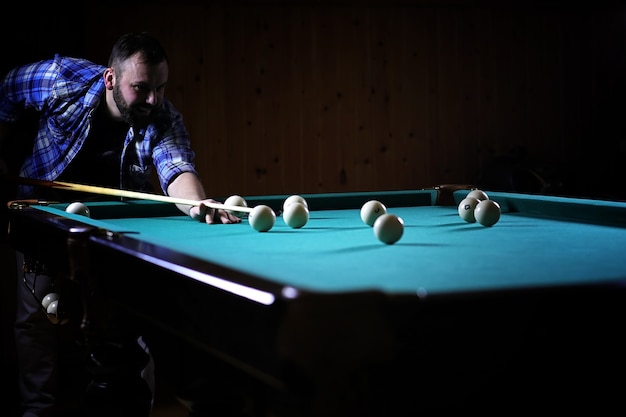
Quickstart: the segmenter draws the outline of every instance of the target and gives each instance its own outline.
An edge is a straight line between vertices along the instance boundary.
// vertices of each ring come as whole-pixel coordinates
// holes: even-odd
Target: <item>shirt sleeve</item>
[[[191,147],[189,135],[187,130],[184,124],[182,115],[177,111],[169,101],[164,101],[164,109],[165,118],[161,119],[160,127],[155,127],[163,133],[157,136],[157,141],[153,149],[152,156],[161,187],[165,194],[169,185],[178,175],[186,172],[197,174],[194,162],[195,154]]]
[[[68,111],[67,106],[79,101],[82,105],[96,105],[104,88],[97,83],[102,81],[102,75],[105,67],[93,63],[84,59],[66,57],[56,54],[53,59],[44,60],[14,68],[5,77],[0,83],[0,121],[13,122],[19,118],[23,110],[28,109],[44,113],[48,111],[58,114]]]
[[[50,94],[54,86],[55,81],[58,76],[58,71],[54,60],[45,60],[34,63],[14,68],[7,74],[0,84],[0,121],[7,122],[13,122],[17,120],[21,114],[23,110],[28,109],[39,111],[43,109]]]

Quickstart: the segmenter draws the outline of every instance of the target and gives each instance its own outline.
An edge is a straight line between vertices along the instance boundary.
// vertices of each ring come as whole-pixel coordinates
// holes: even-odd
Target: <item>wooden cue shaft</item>
[[[201,202],[196,200],[177,198],[163,195],[105,187],[58,181],[37,180],[20,177],[16,177],[15,181],[23,184],[48,187],[66,190],[119,197],[130,198],[154,201],[191,206],[199,206]],[[232,211],[250,213],[254,209],[249,207],[221,204],[222,203],[204,203],[207,207]]]

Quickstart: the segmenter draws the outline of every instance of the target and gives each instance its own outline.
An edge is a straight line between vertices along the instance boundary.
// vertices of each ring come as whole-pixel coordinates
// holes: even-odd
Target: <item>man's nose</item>
[[[154,89],[149,91],[146,97],[146,103],[150,104],[151,105],[155,105],[157,102],[158,97],[156,89]]]

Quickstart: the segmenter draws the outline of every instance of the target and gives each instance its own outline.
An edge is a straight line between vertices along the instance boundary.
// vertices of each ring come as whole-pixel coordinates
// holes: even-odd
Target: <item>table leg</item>
[[[88,356],[88,366],[93,376],[86,389],[84,406],[86,414],[92,417],[118,416],[150,417],[153,393],[142,373],[151,359],[144,347],[140,346],[137,330],[128,325],[115,306],[103,298],[98,286],[100,277],[92,269],[85,239],[69,238],[68,243],[70,278],[79,284],[83,308],[83,319],[81,327]]]

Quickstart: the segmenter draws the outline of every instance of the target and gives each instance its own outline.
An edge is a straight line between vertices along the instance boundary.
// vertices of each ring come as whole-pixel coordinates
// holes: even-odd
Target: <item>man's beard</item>
[[[121,116],[125,122],[134,127],[145,127],[154,117],[155,111],[155,107],[151,107],[151,111],[146,115],[142,114],[138,114],[133,108],[127,104],[121,92],[120,88],[117,85],[113,87],[113,95],[114,101],[117,107],[121,114]]]

